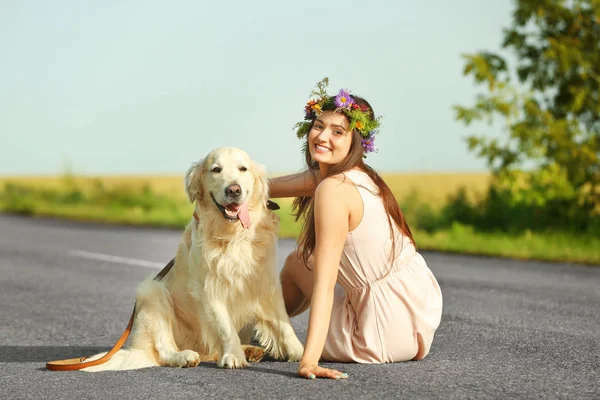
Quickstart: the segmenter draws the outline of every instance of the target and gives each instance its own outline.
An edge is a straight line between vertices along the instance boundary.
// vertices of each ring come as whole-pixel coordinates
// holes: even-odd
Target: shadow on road
[[[284,362],[287,361],[278,361],[271,359],[264,358],[261,362],[257,363],[249,363],[249,367],[244,370],[255,372],[277,375],[288,377],[296,378],[299,376],[295,373],[286,371],[275,370],[267,368],[262,368],[257,366],[263,363]],[[198,365],[198,368],[220,369],[216,363],[202,363]]]
[[[0,362],[12,362],[16,363],[31,362],[47,362],[62,359],[66,359],[84,356],[89,356],[110,350],[110,347],[82,346],[0,346]],[[293,372],[274,370],[269,368],[259,367],[260,363],[250,363],[246,370],[256,372],[295,378],[297,375]],[[202,363],[198,365],[199,368],[220,369],[215,363]],[[262,362],[270,363],[279,362],[284,362],[265,357]],[[38,369],[45,370],[45,366]]]
[[[45,362],[60,359],[66,359],[84,356],[91,356],[98,353],[110,350],[110,347],[82,346],[0,346],[0,362]]]

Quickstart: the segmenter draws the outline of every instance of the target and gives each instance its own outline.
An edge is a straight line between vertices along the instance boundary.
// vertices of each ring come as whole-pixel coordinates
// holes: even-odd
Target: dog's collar
[[[270,210],[279,210],[280,208],[280,206],[276,203],[270,200],[268,200],[266,204],[266,207]],[[195,209],[193,213],[193,218],[195,219],[197,224],[199,223],[199,217]]]
[[[266,204],[267,208],[267,209],[272,210],[279,210],[280,208],[280,206],[276,203],[270,200],[268,200]]]

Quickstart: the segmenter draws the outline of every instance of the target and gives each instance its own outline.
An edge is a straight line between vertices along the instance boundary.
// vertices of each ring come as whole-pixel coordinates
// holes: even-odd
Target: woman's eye
[[[219,167],[213,167],[211,170],[211,172],[215,173],[219,173],[221,172],[221,168]]]
[[[239,170],[243,172],[247,171],[247,168],[245,166],[241,166],[240,168],[239,166]]]
[[[316,124],[313,126],[317,129],[323,129],[323,126],[320,124]]]
[[[333,132],[337,135],[343,135],[343,132],[338,130],[337,130]]]

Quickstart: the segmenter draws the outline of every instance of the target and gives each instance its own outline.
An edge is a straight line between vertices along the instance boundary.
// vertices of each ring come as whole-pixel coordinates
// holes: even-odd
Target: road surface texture
[[[174,255],[180,231],[120,227],[0,215],[0,399],[45,398],[57,399],[302,398],[320,399],[429,398],[452,399],[516,398],[567,399],[600,398],[600,268],[424,252],[424,256],[440,283],[444,297],[444,314],[430,353],[423,361],[379,365],[323,364],[348,373],[350,378],[342,381],[301,379],[296,376],[297,363],[269,361],[253,364],[242,370],[223,370],[208,362],[191,369],[153,368],[131,371],[92,373],[46,371],[45,361],[93,354],[109,349],[121,334],[130,316],[136,285],[147,276],[155,273]],[[306,314],[292,320],[301,341],[306,338],[307,318]],[[283,239],[279,246],[280,265],[294,243]]]

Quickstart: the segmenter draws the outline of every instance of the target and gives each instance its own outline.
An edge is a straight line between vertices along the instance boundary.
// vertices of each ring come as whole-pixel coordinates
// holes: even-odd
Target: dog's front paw
[[[247,362],[243,351],[240,349],[239,354],[235,355],[231,353],[225,353],[218,362],[218,366],[222,368],[226,368],[230,369],[237,368],[243,368],[247,366]]]
[[[184,350],[177,353],[173,356],[169,365],[175,367],[182,367],[184,368],[189,367],[193,367],[197,366],[200,362],[200,356],[197,352],[190,350]]]
[[[288,361],[299,361],[302,357],[304,350],[302,343],[301,343],[294,334],[293,338],[289,338],[284,348]]]

